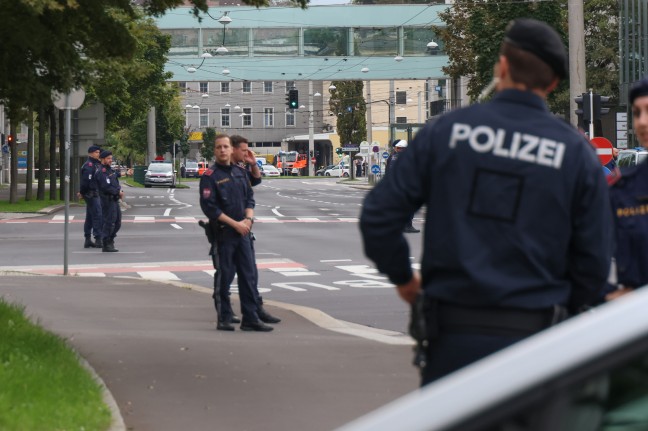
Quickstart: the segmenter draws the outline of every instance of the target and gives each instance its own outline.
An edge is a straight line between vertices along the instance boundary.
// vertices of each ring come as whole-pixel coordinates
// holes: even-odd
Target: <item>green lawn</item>
[[[109,427],[111,420],[110,409],[103,403],[100,385],[95,381],[87,370],[80,365],[76,355],[65,343],[62,339],[35,325],[25,318],[22,307],[9,304],[0,299],[0,391],[0,430],[7,431],[92,430],[103,431]]]
[[[19,213],[28,213],[37,212],[42,209],[50,206],[57,205],[63,205],[65,201],[61,200],[35,200],[25,201],[24,198],[19,198],[18,202],[14,204],[10,204],[8,200],[0,201],[0,212]]]

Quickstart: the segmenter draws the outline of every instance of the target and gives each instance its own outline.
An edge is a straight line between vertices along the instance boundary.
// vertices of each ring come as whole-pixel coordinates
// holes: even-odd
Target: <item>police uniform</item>
[[[233,312],[230,299],[230,286],[236,273],[241,306],[242,320],[241,326],[243,330],[245,325],[262,325],[257,314],[257,303],[254,295],[255,271],[254,257],[252,251],[251,239],[249,235],[242,236],[231,227],[218,222],[218,218],[222,213],[239,222],[245,218],[245,210],[255,206],[252,188],[246,170],[236,165],[223,165],[216,163],[201,176],[199,188],[201,209],[209,219],[212,226],[217,225],[216,238],[217,267],[214,276],[214,302],[218,316],[218,329],[233,330],[231,323]]]
[[[85,248],[95,247],[98,248],[102,247],[102,227],[103,223],[102,216],[102,211],[96,178],[96,173],[101,167],[100,161],[90,156],[81,168],[80,189],[80,193],[86,203],[86,213],[84,225]],[[101,148],[97,146],[90,146],[87,153],[93,153]],[[90,240],[93,235],[95,239],[95,243]]]
[[[366,196],[360,221],[365,253],[394,284],[404,285],[413,279],[408,243],[402,233],[410,214],[427,204],[421,274],[425,338],[422,348],[426,356],[422,369],[422,380],[425,384],[538,331],[561,319],[565,308],[575,311],[595,300],[605,284],[610,263],[611,221],[607,185],[594,150],[584,137],[568,124],[554,117],[541,97],[530,91],[507,89],[497,93],[489,103],[475,105],[448,113],[423,128],[382,181]],[[546,25],[534,20],[515,20],[506,37],[515,46],[528,50],[528,38],[536,38],[540,46],[531,45],[560,78],[565,76],[567,57],[558,35]]]
[[[107,252],[117,252],[118,250],[114,248],[114,240],[121,226],[121,212],[119,202],[121,187],[119,181],[119,175],[118,171],[113,170],[110,165],[103,165],[97,174],[97,179],[103,212],[103,246],[102,251]],[[102,151],[101,159],[113,154],[109,151]]]

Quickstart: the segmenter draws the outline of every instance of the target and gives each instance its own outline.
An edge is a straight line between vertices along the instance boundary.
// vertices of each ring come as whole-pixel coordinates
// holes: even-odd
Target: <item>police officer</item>
[[[216,136],[214,150],[216,163],[202,175],[200,182],[200,205],[204,213],[209,219],[211,226],[215,226],[216,251],[217,255],[213,297],[218,317],[217,330],[233,331],[232,320],[233,313],[229,295],[230,286],[235,274],[238,275],[238,287],[242,313],[241,330],[267,332],[273,330],[272,326],[265,325],[258,317],[253,285],[256,281],[255,276],[255,265],[250,236],[253,220],[255,202],[247,171],[232,163],[232,146],[228,136],[221,134]]]
[[[79,197],[82,197],[86,203],[86,213],[84,225],[84,238],[85,236],[84,248],[102,248],[102,211],[96,178],[96,173],[102,167],[99,159],[101,148],[93,145],[88,148],[88,158],[81,168],[80,188]],[[93,235],[95,239],[94,244],[91,239]]]
[[[389,174],[366,196],[360,222],[365,252],[395,285],[400,297],[422,312],[424,325],[415,325],[423,385],[545,328],[595,301],[606,281],[610,264],[611,216],[607,186],[593,148],[583,136],[548,110],[544,99],[567,74],[567,54],[558,34],[545,23],[532,19],[518,19],[509,24],[494,70],[497,93],[491,101],[451,112],[422,128]],[[412,272],[409,247],[401,232],[410,214],[426,203],[427,207],[421,275]]]
[[[645,161],[635,166],[621,168],[621,174],[615,180],[610,190],[611,203],[615,218],[616,245],[615,254],[617,272],[616,276],[618,285],[615,290],[606,295],[608,300],[629,292],[648,283],[648,162]],[[630,90],[629,97],[632,113],[634,131],[640,145],[648,149],[648,76],[633,85]]]
[[[245,137],[238,135],[233,135],[229,137],[233,148],[232,159],[234,163],[246,170],[252,187],[261,183],[262,177],[260,169],[256,162],[256,158],[253,152],[249,148],[249,142]],[[254,233],[250,232],[251,239],[250,243],[252,247],[252,256],[254,259],[254,280],[252,285],[254,292],[255,299],[257,303],[257,313],[259,318],[262,322],[276,324],[282,320],[268,313],[263,306],[263,300],[258,290],[258,284],[259,280],[254,247],[255,240]]]
[[[114,246],[114,240],[121,226],[121,212],[118,200],[122,199],[124,194],[119,183],[119,175],[118,171],[113,170],[111,166],[113,158],[111,151],[103,150],[100,156],[102,164],[101,170],[97,173],[97,180],[99,187],[103,212],[103,243],[102,252],[119,252]]]
[[[391,155],[387,158],[385,168],[385,174],[395,165],[397,161],[399,156],[404,152],[407,147],[407,141],[398,139],[392,143],[393,151]],[[413,222],[414,212],[410,216],[408,223],[405,227],[403,231],[406,233],[419,233],[420,231],[413,226]]]

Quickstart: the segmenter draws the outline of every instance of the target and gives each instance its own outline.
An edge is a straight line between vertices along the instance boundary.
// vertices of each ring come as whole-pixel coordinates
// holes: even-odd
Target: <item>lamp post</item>
[[[52,92],[52,100],[55,106],[61,110],[65,110],[65,152],[64,156],[65,160],[64,164],[65,168],[64,187],[65,214],[64,219],[64,267],[63,274],[68,276],[68,253],[69,215],[70,171],[70,157],[71,135],[71,110],[76,110],[82,105],[85,98],[85,93],[83,89],[74,89],[64,95],[58,92]]]

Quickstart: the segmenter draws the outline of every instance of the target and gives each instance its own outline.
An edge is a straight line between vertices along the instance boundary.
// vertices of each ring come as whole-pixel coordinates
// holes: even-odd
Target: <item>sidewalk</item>
[[[0,273],[0,295],[9,301],[25,305],[27,314],[47,329],[65,338],[89,363],[103,380],[114,398],[123,418],[122,423],[117,412],[114,430],[267,430],[328,430],[333,429],[416,388],[418,383],[417,373],[411,365],[411,347],[408,337],[336,321],[316,310],[269,302],[266,307],[283,321],[270,333],[224,332],[215,330],[215,315],[208,289],[158,283],[139,279],[26,276]],[[384,341],[380,342],[349,335],[355,333]],[[333,330],[324,329],[313,322]]]

